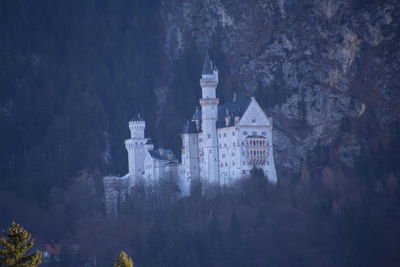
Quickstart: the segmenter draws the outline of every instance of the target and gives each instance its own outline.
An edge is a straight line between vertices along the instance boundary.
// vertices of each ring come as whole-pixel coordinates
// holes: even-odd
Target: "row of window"
[[[222,135],[221,137],[221,133],[219,133],[219,138],[223,137],[222,136],[225,137],[226,137],[226,133],[227,134],[225,131]],[[233,137],[234,135],[235,137],[235,132],[234,131],[231,133]]]
[[[227,167],[228,165],[228,164],[226,161],[225,163],[221,162],[220,165],[221,169],[223,167]],[[236,163],[234,162],[236,161],[232,161],[232,165],[230,166],[235,166]],[[244,161],[241,163],[244,165],[247,163]]]
[[[225,142],[224,144],[220,143],[219,147],[222,148],[222,146],[225,148],[227,148],[227,144]],[[234,142],[231,144],[235,147],[236,146],[236,142]]]
[[[265,165],[265,164],[269,165],[269,163],[266,159],[262,158],[252,158],[248,160],[248,164],[253,165]]]
[[[234,158],[235,154],[233,151],[231,154]],[[223,158],[225,158],[225,154],[223,152],[222,157]]]
[[[258,135],[258,132],[256,131],[254,131],[250,134],[254,135]],[[243,135],[246,136],[248,135],[248,132],[247,131],[243,131]],[[261,134],[262,136],[266,136],[266,132],[264,131],[262,131]]]
[[[247,145],[258,146],[260,146],[265,145],[266,141],[264,140],[248,140],[247,143]]]
[[[138,147],[138,145],[143,146],[144,144],[142,141],[141,143],[137,143],[133,144],[133,143],[128,144],[128,146],[132,148],[134,144],[135,147]]]
[[[249,151],[247,151],[247,155],[250,156],[264,156],[266,155],[266,151],[264,150],[260,151],[256,150],[257,151],[251,150]]]
[[[227,134],[226,132],[222,133],[222,136],[220,132],[219,134],[219,138],[224,137],[228,136],[227,135]],[[252,133],[250,134],[254,135],[258,135],[258,132],[256,131],[252,131]],[[246,136],[248,135],[248,132],[247,131],[243,131],[243,135]],[[261,134],[262,136],[266,136],[266,132],[264,131],[262,131]],[[234,131],[230,134],[233,136],[235,136],[235,132]]]

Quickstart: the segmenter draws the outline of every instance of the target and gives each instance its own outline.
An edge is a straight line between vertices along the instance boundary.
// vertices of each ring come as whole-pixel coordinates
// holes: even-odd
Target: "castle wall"
[[[219,142],[218,140],[219,148],[220,168],[221,184],[226,185],[230,184],[242,175],[241,171],[240,150],[241,150],[239,134],[239,128],[234,126],[235,127],[230,127],[222,128],[218,129],[218,134]]]
[[[126,189],[132,186],[138,178],[143,177],[144,181],[149,184],[157,183],[160,179],[171,177],[177,178],[182,196],[190,195],[192,185],[197,182],[225,185],[230,185],[242,177],[249,174],[253,167],[261,168],[271,182],[277,182],[273,153],[272,126],[272,118],[268,118],[253,96],[243,102],[236,102],[236,98],[226,106],[222,108],[226,113],[225,124],[220,126],[221,120],[218,116],[218,110],[219,100],[216,96],[216,88],[218,84],[218,72],[210,60],[207,54],[200,83],[202,89],[201,110],[201,120],[197,109],[195,116],[196,127],[187,124],[187,129],[182,136],[182,164],[177,163],[172,152],[166,156],[163,150],[154,151],[154,147],[144,135],[145,122],[138,113],[129,123],[131,139],[125,140],[125,144],[128,154],[129,174],[123,177],[108,176],[103,179],[105,191],[107,214],[116,214],[118,207],[118,199],[126,193],[121,194],[121,186]],[[219,124],[217,130],[217,120]],[[173,158],[169,158],[172,153]]]

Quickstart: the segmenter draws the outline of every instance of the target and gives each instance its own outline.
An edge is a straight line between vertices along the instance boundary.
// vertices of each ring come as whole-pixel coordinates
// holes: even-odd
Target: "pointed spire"
[[[140,112],[139,112],[135,113],[135,114],[131,119],[130,121],[143,121],[143,118]]]
[[[208,49],[207,49],[205,58],[203,68],[203,73],[202,71],[203,76],[205,74],[213,74],[213,68],[214,70],[213,66],[212,61],[211,61],[209,56]]]

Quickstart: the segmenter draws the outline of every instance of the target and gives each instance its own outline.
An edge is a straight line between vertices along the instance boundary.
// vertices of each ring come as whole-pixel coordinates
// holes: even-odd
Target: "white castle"
[[[218,84],[218,71],[206,53],[200,85],[202,89],[202,97],[200,101],[201,109],[197,108],[191,120],[184,125],[182,135],[182,160],[180,164],[172,151],[163,148],[155,149],[150,139],[145,137],[144,133],[146,124],[139,112],[129,121],[130,139],[125,140],[125,145],[128,153],[129,173],[122,177],[108,176],[104,178],[107,213],[116,213],[117,207],[117,196],[116,187],[128,189],[140,179],[149,184],[153,184],[165,177],[177,177],[182,196],[190,195],[193,183],[220,185],[230,185],[242,177],[248,175],[253,168],[261,169],[270,182],[277,183],[277,178],[273,153],[272,130],[272,118],[268,118],[253,96],[238,100],[235,95],[232,101],[219,106],[219,100],[216,96],[216,88]]]

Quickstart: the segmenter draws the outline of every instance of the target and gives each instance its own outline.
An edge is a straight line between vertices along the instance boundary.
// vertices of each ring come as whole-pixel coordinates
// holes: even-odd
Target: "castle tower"
[[[128,154],[129,172],[131,180],[130,185],[132,185],[135,180],[143,175],[144,169],[144,161],[145,157],[146,145],[148,138],[144,138],[145,122],[140,113],[137,113],[129,122],[129,127],[131,135],[130,139],[125,140],[125,146],[127,150]]]
[[[192,184],[195,184],[199,182],[200,173],[199,160],[198,137],[198,132],[195,121],[188,121],[183,128],[182,135],[182,166],[185,171],[184,172],[183,177],[181,177],[182,181],[183,195],[190,195],[191,189]]]
[[[218,71],[212,63],[207,52],[206,55],[203,68],[202,76],[200,80],[200,84],[202,89],[202,98],[199,100],[202,107],[202,146],[205,164],[205,170],[204,170],[207,181],[211,183],[219,183],[219,165],[218,144],[218,140],[216,124],[218,113],[218,108],[219,100],[216,96],[216,88],[218,84]]]

